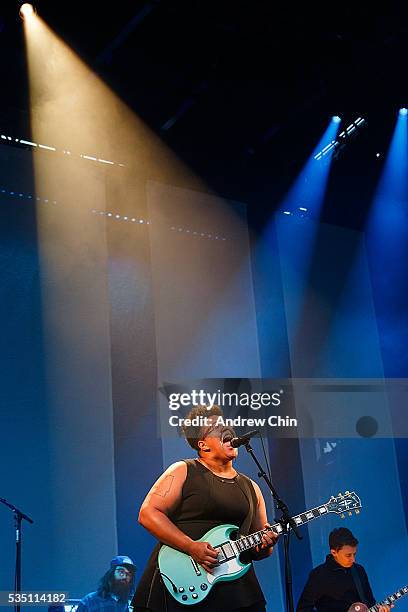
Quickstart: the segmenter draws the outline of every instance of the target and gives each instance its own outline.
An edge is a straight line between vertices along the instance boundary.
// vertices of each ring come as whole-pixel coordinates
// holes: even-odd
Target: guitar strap
[[[356,567],[354,563],[351,568],[351,574],[358,593],[361,602],[367,604],[367,598],[364,592],[362,585],[360,576]]]

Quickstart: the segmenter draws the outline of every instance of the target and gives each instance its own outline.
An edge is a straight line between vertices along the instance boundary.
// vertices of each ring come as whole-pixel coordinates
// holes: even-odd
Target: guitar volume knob
[[[208,586],[206,583],[202,583],[200,586],[201,590],[203,591],[207,590]]]
[[[182,600],[185,601],[189,598],[188,597],[185,593],[182,597]]]
[[[178,589],[180,593],[184,593],[184,589],[185,591],[184,587],[179,587],[179,589]]]
[[[189,585],[189,589],[191,592],[196,590],[195,589],[195,588],[192,584],[190,587]]]
[[[193,593],[192,596],[193,599],[197,599],[198,598],[198,594],[197,593]]]

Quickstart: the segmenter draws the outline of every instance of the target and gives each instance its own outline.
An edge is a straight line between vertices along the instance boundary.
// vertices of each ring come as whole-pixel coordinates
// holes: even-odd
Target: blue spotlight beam
[[[305,208],[313,214],[319,214],[323,201],[330,169],[330,165],[317,163],[316,156],[319,152],[330,147],[333,142],[335,142],[339,128],[338,118],[333,117],[298,177],[295,183],[285,198],[280,210],[290,212],[290,211],[299,209],[299,207]]]
[[[276,220],[276,230],[278,241],[278,251],[284,253],[288,243],[296,252],[296,266],[290,272],[296,279],[297,294],[295,299],[287,306],[288,310],[287,315],[291,318],[294,342],[296,344],[297,329],[302,323],[304,307],[312,262],[318,224],[302,217],[310,216],[318,219],[323,203],[330,171],[330,156],[327,164],[318,162],[315,158],[316,154],[336,139],[340,123],[333,117],[320,139],[283,202]],[[267,230],[265,238],[268,239],[268,232],[273,232],[272,223]],[[307,215],[303,214],[307,211]]]
[[[375,196],[366,229],[366,241],[369,258],[378,324],[384,355],[384,360],[387,366],[386,373],[392,376],[405,376],[408,363],[406,347],[408,342],[408,295],[406,289],[406,281],[408,274],[408,116],[400,112],[397,117],[394,131]]]
[[[398,115],[393,135],[382,173],[375,196],[367,230],[369,235],[381,243],[388,242],[388,251],[404,246],[398,243],[398,236],[407,232],[408,190],[408,117],[406,113],[401,113],[402,108]]]

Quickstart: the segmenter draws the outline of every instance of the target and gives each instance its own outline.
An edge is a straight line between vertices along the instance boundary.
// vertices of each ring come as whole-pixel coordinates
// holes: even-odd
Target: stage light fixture
[[[404,107],[399,110],[400,117],[401,116],[407,116],[408,112],[408,109]]]
[[[336,115],[337,116],[333,116],[332,118],[333,122],[338,123],[342,122],[341,121],[341,118],[340,117]]]
[[[349,141],[351,137],[355,135],[360,128],[366,125],[365,119],[358,117],[355,121],[350,124],[347,128],[340,133],[337,140],[333,140],[325,147],[314,156],[314,159],[318,161],[325,157],[330,157],[337,158],[342,150],[346,145]],[[333,119],[334,122],[334,116]]]
[[[26,20],[30,18],[35,15],[35,10],[33,5],[29,3],[22,3],[20,7],[19,12],[20,17],[24,20]]]

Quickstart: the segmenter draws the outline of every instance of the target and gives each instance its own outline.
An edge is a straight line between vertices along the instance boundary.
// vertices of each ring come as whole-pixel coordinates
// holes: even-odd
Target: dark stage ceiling
[[[405,62],[408,56],[408,3],[391,0],[376,7],[373,2],[332,2],[294,3],[259,0],[142,0],[104,4],[95,2],[65,3],[59,1],[43,0],[36,3],[39,14],[167,143],[215,189],[224,195],[263,205],[278,196],[275,185],[296,174],[332,115],[340,114],[346,122],[362,115],[368,121],[366,132],[343,152],[341,173],[346,175],[373,174],[372,166],[378,165],[374,152],[386,150],[398,107],[408,104]],[[28,129],[28,110],[25,80],[26,72],[21,22],[17,13],[17,3],[9,1],[0,5],[1,80],[1,127],[14,134]]]

